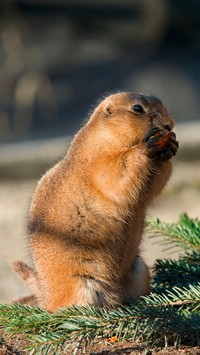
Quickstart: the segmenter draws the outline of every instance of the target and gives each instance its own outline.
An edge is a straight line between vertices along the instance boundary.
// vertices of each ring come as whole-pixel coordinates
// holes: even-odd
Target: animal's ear
[[[107,103],[109,104],[106,104],[103,110],[104,117],[105,115],[107,117],[112,115],[113,111],[113,107],[111,103]]]

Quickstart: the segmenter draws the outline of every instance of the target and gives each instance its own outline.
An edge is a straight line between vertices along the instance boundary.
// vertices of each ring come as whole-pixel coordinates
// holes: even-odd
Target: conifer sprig
[[[177,260],[166,259],[162,260],[157,260],[153,272],[153,292],[149,295],[138,300],[131,301],[129,305],[109,311],[102,309],[95,309],[92,305],[87,308],[75,306],[62,308],[57,313],[51,314],[39,308],[16,304],[8,305],[0,305],[0,328],[12,335],[22,334],[29,343],[29,354],[63,354],[64,349],[72,346],[75,354],[80,347],[86,347],[89,342],[97,341],[101,338],[107,339],[113,336],[119,340],[128,339],[154,343],[160,343],[166,346],[168,342],[178,344],[182,342],[192,343],[194,345],[200,344],[200,222],[189,218],[183,214],[177,224],[164,223],[157,220],[148,223],[153,232],[165,236],[172,243],[183,246],[186,253]]]
[[[186,257],[181,257],[177,260],[169,259],[159,259],[155,262],[153,270],[153,276],[152,280],[153,284],[153,288],[156,293],[165,292],[172,289],[176,286],[181,287],[189,287],[189,285],[197,285],[200,280],[200,260],[198,261],[190,258],[192,257],[184,256]],[[199,258],[200,259],[200,255]]]
[[[77,348],[83,343],[114,336],[119,340],[134,338],[143,341],[150,340],[154,342],[163,341],[167,339],[175,341],[179,338],[184,338],[192,335],[196,342],[200,339],[200,283],[199,285],[181,289],[176,287],[173,291],[169,291],[164,294],[159,294],[153,293],[137,301],[132,302],[129,306],[119,308],[108,312],[103,309],[96,309],[91,306],[87,308],[77,306],[64,308],[54,314],[50,314],[39,308],[32,308],[28,306],[20,305],[0,305],[0,327],[4,329],[11,334],[24,334],[31,344],[30,349],[34,350],[38,354],[48,354],[53,350],[57,354],[59,350],[76,343]]]
[[[195,252],[200,254],[200,222],[196,219],[189,218],[186,214],[181,214],[178,223],[171,223],[163,222],[158,219],[155,220],[151,219],[147,222],[147,226],[150,232],[154,236],[160,236],[164,237],[167,243],[172,245],[180,246],[187,252]]]

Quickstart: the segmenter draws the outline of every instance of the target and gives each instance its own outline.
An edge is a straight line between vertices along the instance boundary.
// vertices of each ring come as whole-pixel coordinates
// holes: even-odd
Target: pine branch
[[[173,290],[169,291],[169,290],[162,294],[155,293],[151,293],[149,296],[143,297],[145,300],[147,304],[159,305],[164,306],[182,306],[186,305],[190,306],[186,309],[191,311],[189,312],[193,312],[200,315],[200,281],[199,283],[198,281],[196,286],[190,285],[187,287],[182,288],[178,287],[174,287]]]
[[[188,251],[193,252],[200,253],[200,222],[197,220],[189,218],[186,214],[182,214],[179,219],[178,223],[173,223],[161,222],[159,219],[153,220],[152,219],[147,222],[147,226],[152,236],[156,237],[157,236],[161,236],[165,238],[167,243],[172,245],[181,246],[187,253]]]
[[[171,224],[157,221],[149,221],[148,225],[156,235],[164,235],[169,243],[181,246],[185,251],[185,255],[176,260],[157,260],[153,274],[154,292],[147,296],[131,302],[128,306],[108,311],[104,309],[96,309],[92,306],[87,308],[75,306],[61,309],[56,313],[50,314],[41,309],[17,304],[9,305],[0,305],[0,328],[12,335],[17,334],[24,334],[30,345],[29,354],[62,354],[65,348],[73,346],[75,354],[80,347],[85,346],[90,342],[96,341],[101,338],[110,338],[114,335],[118,340],[129,339],[147,341],[154,343],[165,343],[170,342],[178,343],[186,341],[191,342],[195,345],[200,343],[200,282],[200,227],[200,221],[189,218],[185,215],[181,215],[178,224]]]
[[[58,351],[77,342],[78,348],[82,342],[98,340],[100,338],[107,338],[115,336],[120,340],[127,339],[138,339],[142,341],[148,340],[155,341],[164,341],[164,336],[170,340],[172,338],[193,336],[197,339],[200,335],[200,284],[195,287],[191,286],[187,289],[176,288],[172,291],[164,294],[152,294],[138,301],[134,301],[131,305],[119,308],[109,312],[103,309],[96,309],[92,306],[88,308],[80,307],[70,307],[61,309],[58,313],[50,314],[38,308],[33,308],[21,305],[0,305],[0,327],[4,329],[11,334],[26,334],[26,338],[32,343],[31,348],[35,350],[39,354],[45,352],[47,355],[51,350]]]
[[[186,262],[197,266],[200,265],[200,253],[194,251],[192,252],[187,252],[186,250],[185,255],[183,255],[180,259],[184,260]]]
[[[193,259],[189,257],[185,256],[180,258],[177,260],[168,259],[156,260],[153,270],[153,278],[152,280],[155,292],[165,292],[166,290],[170,290],[176,286],[179,287],[189,287],[189,285],[197,285],[200,279],[200,263]]]

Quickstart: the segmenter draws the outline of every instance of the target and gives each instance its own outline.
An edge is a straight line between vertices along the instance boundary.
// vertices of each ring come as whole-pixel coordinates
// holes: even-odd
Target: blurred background
[[[196,0],[14,0],[1,0],[0,5],[0,302],[6,302],[28,292],[10,269],[8,261],[19,258],[29,260],[26,239],[26,222],[30,201],[36,182],[45,171],[65,153],[72,136],[79,128],[100,97],[118,91],[148,92],[157,96],[161,99],[175,119],[177,136],[180,143],[180,150],[174,161],[174,174],[165,192],[151,209],[148,215],[172,221],[177,220],[179,214],[184,211],[191,216],[200,218],[200,99],[200,2]],[[163,252],[161,247],[146,239],[143,246],[143,253],[150,266],[156,258],[167,256],[172,252]]]

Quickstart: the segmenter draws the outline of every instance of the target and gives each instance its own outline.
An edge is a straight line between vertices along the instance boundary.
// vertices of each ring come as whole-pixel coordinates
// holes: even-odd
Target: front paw
[[[176,140],[176,136],[174,132],[170,132],[165,135],[163,135],[163,133],[160,129],[156,127],[151,130],[145,135],[144,140],[147,146],[148,150],[148,154],[151,158],[156,159],[162,160],[163,161],[171,159],[176,153],[178,149],[178,141]]]
[[[178,141],[176,140],[176,136],[174,132],[170,132],[160,140],[160,149],[158,152],[158,157],[162,160],[168,160],[172,158],[172,157],[176,155],[179,145]]]

